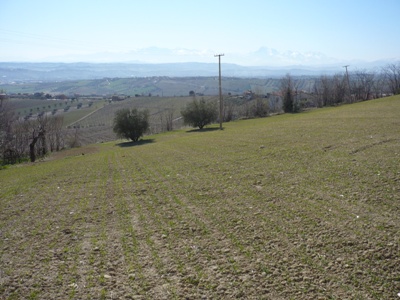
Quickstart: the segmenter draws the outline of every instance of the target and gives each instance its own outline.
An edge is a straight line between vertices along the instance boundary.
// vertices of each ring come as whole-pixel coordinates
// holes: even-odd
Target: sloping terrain
[[[177,131],[148,137],[137,145],[123,142],[108,143],[60,152],[42,162],[14,166],[0,171],[0,298],[5,299],[332,299],[394,299],[400,291],[400,123],[399,119],[400,97],[391,97],[341,107],[320,109],[293,115],[286,114],[273,117],[226,123],[223,132],[212,127],[202,131]]]

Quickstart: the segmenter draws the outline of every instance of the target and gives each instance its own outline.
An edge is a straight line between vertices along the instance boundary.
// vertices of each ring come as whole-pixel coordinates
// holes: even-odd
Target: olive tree
[[[185,124],[202,129],[203,127],[216,121],[218,116],[218,112],[217,107],[215,102],[210,101],[206,101],[202,99],[198,102],[197,99],[193,99],[181,112]]]
[[[137,142],[149,128],[149,114],[148,110],[139,111],[134,107],[131,111],[127,108],[119,109],[115,114],[113,124],[113,131],[121,138],[125,138],[134,142]]]

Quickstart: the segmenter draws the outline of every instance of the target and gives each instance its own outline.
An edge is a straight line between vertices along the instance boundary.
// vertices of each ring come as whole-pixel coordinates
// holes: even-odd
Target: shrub
[[[149,114],[148,110],[140,111],[135,108],[131,110],[125,108],[117,111],[115,114],[113,125],[113,130],[117,135],[118,137],[132,140],[133,142],[137,142],[149,128]]]
[[[216,103],[211,101],[207,102],[203,99],[198,102],[195,98],[193,101],[187,104],[186,108],[181,111],[185,124],[201,129],[205,126],[214,122],[217,120],[218,114]]]

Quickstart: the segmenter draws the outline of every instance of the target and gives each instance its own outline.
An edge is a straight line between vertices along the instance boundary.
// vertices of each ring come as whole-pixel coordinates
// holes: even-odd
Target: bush
[[[254,117],[256,117],[260,118],[268,116],[268,113],[269,109],[268,104],[264,99],[257,97],[257,99],[255,101],[253,108],[253,113]]]
[[[133,142],[137,142],[149,128],[149,114],[148,110],[139,111],[135,108],[131,110],[125,108],[117,111],[115,114],[113,125],[113,130],[117,135],[118,137],[132,140]]]
[[[214,122],[217,120],[218,114],[216,103],[211,101],[207,102],[203,99],[198,102],[195,98],[193,101],[187,104],[186,108],[181,111],[184,120],[184,124],[186,124],[201,129],[205,126]]]

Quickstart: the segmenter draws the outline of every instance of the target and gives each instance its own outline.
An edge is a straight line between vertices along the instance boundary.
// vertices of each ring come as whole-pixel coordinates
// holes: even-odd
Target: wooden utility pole
[[[348,70],[349,65],[344,65],[346,66],[342,66],[346,69],[346,73],[347,81],[349,90],[350,92],[350,84]]]
[[[349,65],[344,65],[346,66],[342,66],[346,69],[346,75],[348,87],[349,95],[349,100],[347,100],[351,102],[351,95],[350,84],[348,70]]]
[[[223,102],[222,93],[221,76],[221,56],[224,56],[224,54],[217,54],[213,56],[216,57],[218,56],[219,60],[219,97],[220,107],[219,116],[220,126],[220,130],[222,130],[223,114]]]

